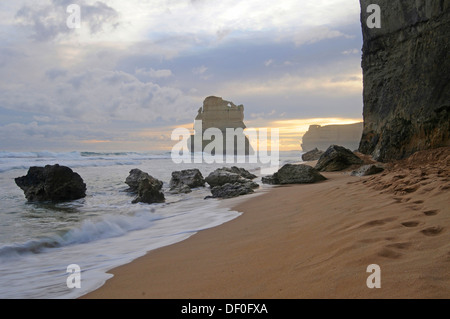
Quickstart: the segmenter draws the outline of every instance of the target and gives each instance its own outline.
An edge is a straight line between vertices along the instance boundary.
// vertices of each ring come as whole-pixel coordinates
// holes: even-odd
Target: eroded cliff
[[[353,123],[355,124],[339,125],[328,125],[324,126],[316,125],[310,125],[309,129],[304,135],[302,139],[302,151],[309,151],[317,148],[324,151],[327,150],[330,145],[339,145],[354,151],[358,148],[361,137],[363,123]]]
[[[363,95],[364,103],[364,127],[359,149],[362,153],[370,154],[379,161],[387,161],[404,158],[417,151],[449,145],[450,79],[449,37],[450,33],[450,0],[417,0],[413,1],[397,0],[360,0],[361,8],[361,20],[363,37],[362,62],[364,89]],[[367,7],[374,3],[378,4],[381,10],[381,28],[368,28],[367,20],[371,13],[367,13]]]

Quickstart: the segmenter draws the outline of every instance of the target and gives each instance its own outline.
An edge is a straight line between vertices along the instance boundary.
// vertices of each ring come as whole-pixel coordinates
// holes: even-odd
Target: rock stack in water
[[[44,167],[30,167],[26,176],[15,178],[15,182],[24,192],[26,199],[31,202],[52,201],[67,201],[80,199],[86,197],[86,185],[80,175],[74,172],[68,167],[57,164],[53,165],[47,165]]]
[[[198,111],[194,124],[195,134],[191,136],[190,141],[188,141],[190,152],[204,152],[213,155],[220,153],[217,148],[221,148],[223,154],[238,155],[244,155],[255,154],[247,137],[243,131],[246,127],[244,123],[244,105],[235,105],[233,102],[224,100],[220,97],[210,96],[204,100],[203,105]],[[205,131],[215,129],[212,138],[204,137]],[[227,142],[227,131],[232,133],[229,137]],[[217,136],[215,133],[220,133],[221,136]],[[231,144],[234,150],[229,149]],[[221,137],[223,140],[217,140]]]
[[[161,191],[162,185],[163,187],[163,182],[138,169],[134,169],[130,171],[129,175],[126,179],[125,183],[129,186],[129,191],[138,195],[131,203],[138,203],[140,202],[149,204],[156,203],[161,203],[165,201],[164,195]]]

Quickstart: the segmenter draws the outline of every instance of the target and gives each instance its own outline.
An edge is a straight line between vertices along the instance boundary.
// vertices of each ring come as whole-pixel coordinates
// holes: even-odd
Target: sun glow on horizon
[[[266,130],[268,139],[267,143],[270,150],[270,143],[271,133],[274,129],[278,129],[279,139],[279,151],[301,151],[301,144],[303,135],[308,131],[310,125],[318,125],[322,126],[331,125],[342,125],[358,123],[362,122],[362,119],[354,118],[340,118],[335,117],[331,118],[320,118],[300,119],[278,120],[257,120],[247,121],[247,127],[244,131],[244,133],[255,129],[258,133],[262,130]],[[175,126],[167,126],[156,128],[151,128],[134,132],[129,135],[128,139],[120,141],[121,145],[131,145],[139,151],[171,151],[174,145],[178,142],[171,139],[172,132],[178,128],[183,128],[189,130],[193,135],[194,131],[192,122]],[[84,140],[83,144],[100,145],[115,144],[119,141],[91,140]]]
[[[260,129],[264,128],[269,129],[277,128],[279,130],[279,134],[280,144],[279,142],[280,151],[297,151],[301,150],[301,143],[303,135],[308,131],[310,125],[318,125],[322,126],[333,125],[347,125],[362,122],[362,119],[352,118],[312,118],[308,119],[297,119],[281,120],[269,121],[264,124],[260,122],[261,125],[255,129]]]

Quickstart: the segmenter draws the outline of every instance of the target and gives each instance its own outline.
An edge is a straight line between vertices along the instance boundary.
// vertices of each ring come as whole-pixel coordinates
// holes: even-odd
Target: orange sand
[[[353,177],[346,172],[324,173],[328,180],[317,184],[276,187],[261,196],[254,196],[236,205],[233,209],[243,212],[242,216],[218,227],[202,231],[182,242],[155,250],[128,264],[112,270],[114,277],[97,290],[82,298],[280,298],[450,298],[450,208],[449,194],[450,147],[418,153],[406,160],[391,165],[381,174],[369,177]],[[381,289],[369,289],[366,284],[367,268],[372,263],[381,267]]]

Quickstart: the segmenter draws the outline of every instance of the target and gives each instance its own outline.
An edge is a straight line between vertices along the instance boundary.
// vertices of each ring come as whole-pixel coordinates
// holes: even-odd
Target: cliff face
[[[364,127],[359,149],[362,153],[371,154],[376,160],[387,161],[404,158],[417,151],[449,145],[450,77],[449,37],[450,33],[450,0],[417,0],[413,1],[395,0],[360,0],[361,8],[361,20],[363,37],[362,62],[364,89],[363,95],[364,103]],[[366,22],[371,13],[367,13],[367,7],[372,3],[377,3],[381,9],[381,28],[369,28]]]
[[[311,125],[308,130],[304,135],[302,139],[302,151],[309,151],[317,148],[320,150],[327,150],[330,145],[339,145],[352,150],[357,149],[360,141],[363,127],[363,123],[354,123],[356,124],[342,125],[329,125],[325,126],[315,125]]]

